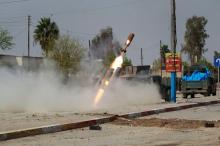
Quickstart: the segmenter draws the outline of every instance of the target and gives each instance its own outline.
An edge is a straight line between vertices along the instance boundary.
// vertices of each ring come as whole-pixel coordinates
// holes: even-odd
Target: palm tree
[[[34,40],[37,44],[37,42],[40,44],[43,51],[46,57],[48,56],[48,54],[52,49],[55,42],[59,37],[59,29],[56,23],[55,22],[51,22],[50,18],[44,17],[45,18],[41,18],[37,25],[35,30],[34,31]]]
[[[0,49],[4,50],[9,49],[11,49],[12,48],[14,44],[13,41],[13,37],[9,34],[8,30],[6,30],[1,27],[0,28]]]

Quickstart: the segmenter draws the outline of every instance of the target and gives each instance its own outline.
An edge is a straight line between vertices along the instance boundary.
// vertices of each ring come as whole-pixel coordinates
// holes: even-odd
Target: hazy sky
[[[15,46],[11,51],[1,51],[0,53],[8,54],[23,55],[27,55],[27,15],[31,15],[32,22],[31,27],[32,33],[38,21],[41,17],[50,16],[59,26],[61,33],[67,33],[72,36],[81,40],[84,45],[88,48],[88,40],[93,38],[98,33],[100,29],[110,26],[113,28],[114,35],[122,44],[126,39],[130,31],[136,34],[133,42],[127,52],[127,56],[132,59],[132,62],[137,65],[140,64],[140,48],[143,48],[144,64],[151,64],[155,58],[159,57],[159,42],[161,39],[163,43],[170,45],[170,0],[0,0],[0,25],[9,30],[14,38]],[[220,8],[220,0],[176,0],[177,33],[177,39],[178,41],[177,50],[180,50],[180,44],[183,43],[183,39],[185,30],[185,23],[188,18],[194,15],[201,16],[205,16],[208,20],[207,31],[210,36],[205,47],[209,49],[205,56],[212,62],[213,51],[216,50],[220,51],[219,43],[220,39],[220,18],[219,14]],[[32,39],[31,42],[31,56],[41,56],[41,51],[39,45],[34,44]]]

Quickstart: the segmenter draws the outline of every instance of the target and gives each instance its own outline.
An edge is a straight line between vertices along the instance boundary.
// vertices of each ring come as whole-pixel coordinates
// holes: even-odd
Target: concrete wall
[[[13,68],[13,69],[18,68],[31,70],[35,70],[39,69],[42,64],[43,66],[43,61],[45,60],[41,57],[34,57],[20,56],[4,55],[0,55],[0,66],[4,67]]]

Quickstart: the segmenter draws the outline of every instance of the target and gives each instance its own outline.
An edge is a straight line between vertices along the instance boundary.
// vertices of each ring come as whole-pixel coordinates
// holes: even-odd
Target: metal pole
[[[219,83],[219,69],[220,67],[218,67],[218,85]]]
[[[171,94],[170,101],[172,102],[176,102],[176,76],[175,61],[176,45],[176,22],[175,7],[175,0],[171,0],[171,49],[173,50],[174,60],[174,71],[171,72]]]
[[[163,52],[162,47],[162,41],[160,39],[160,54],[161,58],[160,56],[161,60],[161,79],[162,77],[162,73],[163,61],[162,50]]]
[[[28,52],[27,57],[28,55],[27,60],[27,68],[29,72],[30,69],[30,29],[31,21],[31,17],[32,16],[28,15]]]
[[[31,21],[31,17],[32,16],[28,15],[28,57],[30,57],[30,27]]]
[[[220,87],[219,82],[219,69],[220,67],[218,67],[218,91]]]
[[[88,55],[90,61],[91,59],[91,43],[89,39],[89,46]]]
[[[143,58],[142,47],[141,50],[141,64],[143,67]]]

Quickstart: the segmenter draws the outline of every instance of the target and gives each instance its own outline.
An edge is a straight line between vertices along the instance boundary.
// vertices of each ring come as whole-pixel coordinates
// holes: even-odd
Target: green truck
[[[195,94],[201,94],[205,96],[209,96],[211,95],[215,96],[216,94],[216,80],[213,75],[207,68],[206,66],[200,65],[194,65],[185,70],[183,76],[181,83],[181,93],[183,94],[183,98],[187,98],[189,94],[193,99],[195,96]],[[194,74],[194,78],[193,76]],[[188,76],[188,80],[187,78]]]

